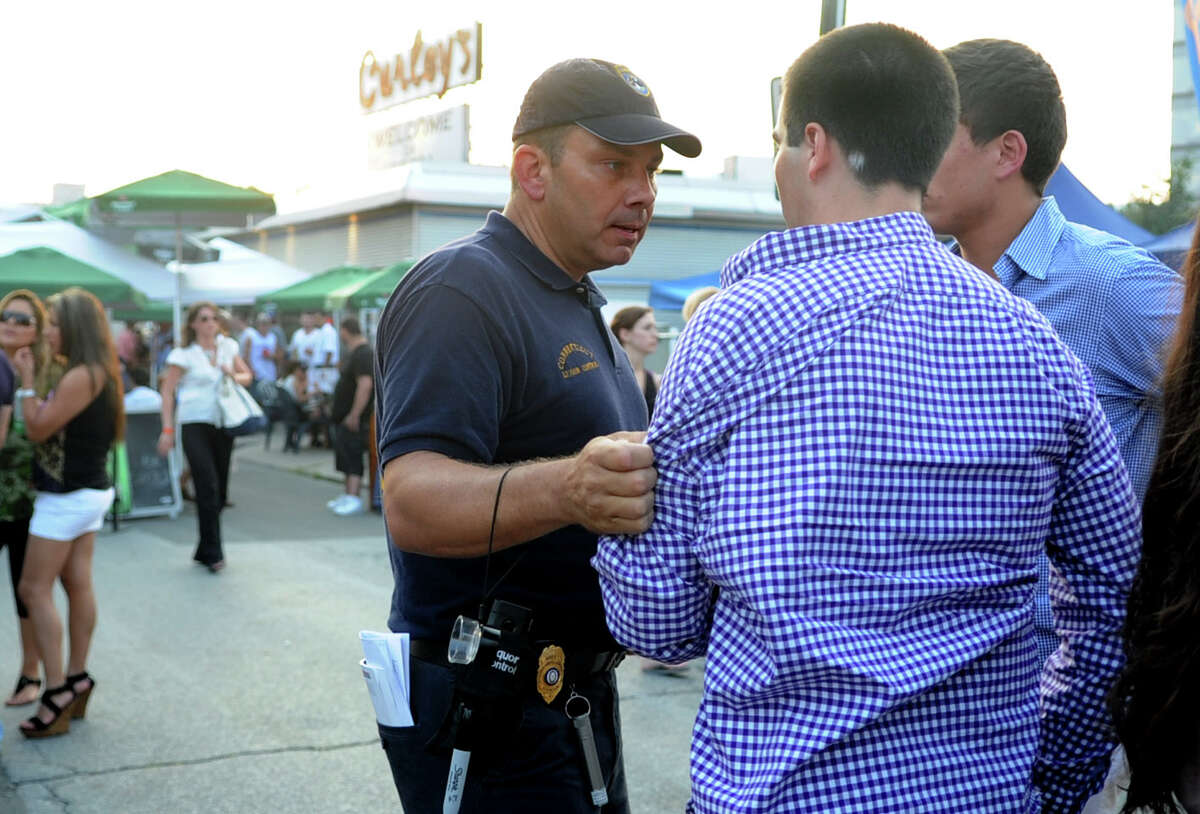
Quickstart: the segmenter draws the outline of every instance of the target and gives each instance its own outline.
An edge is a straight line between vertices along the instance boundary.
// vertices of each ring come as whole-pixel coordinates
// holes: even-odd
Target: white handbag
[[[218,404],[222,429],[230,436],[240,436],[264,431],[268,422],[261,408],[248,391],[226,374],[220,381],[218,395]]]

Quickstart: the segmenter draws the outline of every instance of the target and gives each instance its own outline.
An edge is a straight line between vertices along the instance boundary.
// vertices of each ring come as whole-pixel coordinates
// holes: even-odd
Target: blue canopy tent
[[[1060,165],[1048,183],[1045,191],[1047,195],[1053,195],[1060,209],[1067,220],[1086,225],[1115,235],[1140,246],[1153,239],[1154,235],[1126,218],[1110,206],[1106,205],[1075,177],[1064,163]]]
[[[713,271],[687,277],[653,282],[650,287],[649,306],[655,310],[665,310],[680,311],[686,298],[696,289],[707,286],[720,286],[719,271]]]
[[[1195,221],[1191,221],[1156,237],[1152,236],[1150,240],[1139,245],[1146,250],[1155,255],[1159,260],[1177,271],[1181,270],[1185,258],[1191,246],[1192,238],[1196,225]]]

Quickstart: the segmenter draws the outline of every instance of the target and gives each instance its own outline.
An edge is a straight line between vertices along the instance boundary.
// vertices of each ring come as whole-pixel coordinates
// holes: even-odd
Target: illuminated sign
[[[417,32],[412,45],[406,52],[397,53],[389,60],[381,59],[372,51],[367,51],[360,62],[359,77],[359,99],[364,113],[371,113],[416,99],[433,95],[440,97],[451,88],[477,82],[481,76],[481,55],[482,25],[476,22],[472,27],[460,29],[438,40],[426,42],[421,31]]]

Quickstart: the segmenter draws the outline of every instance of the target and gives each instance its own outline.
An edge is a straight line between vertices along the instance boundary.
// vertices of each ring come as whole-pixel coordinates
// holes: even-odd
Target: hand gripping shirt
[[[666,662],[707,655],[705,688],[691,743],[692,809],[701,812],[1021,812],[1077,810],[1103,778],[1111,745],[1103,696],[1121,661],[1120,627],[1139,548],[1139,513],[1109,425],[1102,414],[1087,371],[1034,308],[941,247],[920,215],[908,212],[857,222],[807,227],[767,235],[725,264],[722,291],[687,325],[666,372],[649,435],[659,472],[654,523],[643,536],[602,538],[596,558],[609,626],[619,642]],[[1036,560],[1045,549],[1057,569],[1050,593],[1063,646],[1043,668],[1034,655],[1033,618]]]

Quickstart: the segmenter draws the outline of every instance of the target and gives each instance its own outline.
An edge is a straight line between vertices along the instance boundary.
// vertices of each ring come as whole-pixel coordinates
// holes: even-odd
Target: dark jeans
[[[221,539],[220,514],[226,502],[229,469],[234,440],[221,429],[206,423],[186,423],[181,426],[181,441],[191,472],[199,523],[199,542],[193,558],[202,564],[211,565],[224,559]]]
[[[7,547],[10,566],[10,572],[17,613],[20,618],[28,619],[28,610],[18,594],[18,587],[22,573],[27,545],[31,515],[20,520],[8,521],[0,521],[0,547]]]
[[[515,702],[521,705],[521,725],[517,732],[502,743],[476,749],[471,756],[460,814],[626,814],[629,810],[621,747],[617,689],[614,672],[610,671],[576,682],[575,690],[591,702],[591,721],[602,771],[606,782],[609,802],[602,810],[592,806],[584,761],[574,727],[560,707],[569,689],[564,687],[556,705],[548,707],[531,687],[525,699]],[[449,751],[433,751],[425,747],[434,738],[452,702],[454,689],[452,670],[412,658],[410,665],[410,696],[414,727],[398,728],[378,725],[383,746],[405,814],[441,813],[449,767]]]

